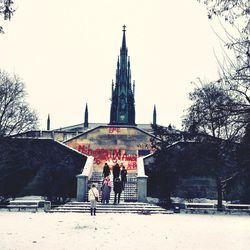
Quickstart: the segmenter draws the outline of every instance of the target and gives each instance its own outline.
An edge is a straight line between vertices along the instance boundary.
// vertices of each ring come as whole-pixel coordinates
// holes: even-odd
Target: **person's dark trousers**
[[[92,217],[93,214],[93,208],[90,209],[91,215]]]
[[[121,193],[115,193],[115,196],[114,203],[116,203],[117,197],[118,194],[118,204],[120,201],[120,197]]]
[[[94,217],[96,214],[96,208],[94,208]]]

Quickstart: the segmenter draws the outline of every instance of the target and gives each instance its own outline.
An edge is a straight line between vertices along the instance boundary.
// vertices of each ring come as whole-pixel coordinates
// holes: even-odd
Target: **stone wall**
[[[119,163],[124,165],[129,172],[137,172],[137,158],[140,156],[147,155],[152,152],[150,139],[153,137],[151,135],[135,127],[101,126],[86,132],[80,135],[65,142],[67,146],[75,149],[84,154],[94,156],[94,165],[95,171],[102,171],[104,163],[107,161],[111,168],[117,160]]]
[[[207,176],[201,176],[203,177],[197,176],[191,176],[187,177],[180,177],[177,184],[176,189],[173,195],[173,196],[186,198],[190,199],[199,197],[200,198],[217,199],[217,193],[216,182],[214,178]]]
[[[37,138],[50,139],[61,142],[68,140],[73,137],[77,136],[79,134],[77,131],[73,132],[63,131],[56,131],[38,130],[32,130],[34,131],[30,131],[22,133],[15,135],[11,136],[14,138]]]
[[[38,195],[52,197],[76,197],[76,175],[82,173],[87,157],[80,153],[67,147],[61,143],[48,139],[20,138],[2,138],[0,142],[0,174],[1,178],[0,187],[0,196],[10,197],[30,195]]]

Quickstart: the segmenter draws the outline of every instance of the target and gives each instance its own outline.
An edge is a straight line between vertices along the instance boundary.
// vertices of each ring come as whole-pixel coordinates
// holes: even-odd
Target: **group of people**
[[[127,182],[127,171],[123,165],[122,163],[120,167],[117,161],[112,170],[113,178],[113,188],[115,195],[114,200],[114,204],[119,203],[121,194],[125,187],[125,183]],[[107,204],[109,203],[110,195],[112,185],[109,175],[110,177],[111,171],[109,166],[106,162],[103,168],[103,176],[104,178],[102,188],[102,203]],[[121,175],[121,180],[120,178]]]
[[[117,161],[112,170],[113,178],[113,188],[115,195],[114,200],[114,204],[119,203],[121,194],[125,187],[125,183],[127,182],[127,171],[123,165],[122,163],[120,167]],[[103,204],[108,204],[110,199],[110,194],[112,186],[112,183],[110,179],[111,170],[108,164],[106,162],[103,168],[103,180],[101,189],[102,193],[102,195],[101,200]],[[95,184],[92,184],[90,189],[88,193],[88,198],[90,202],[90,209],[91,215],[96,215],[96,206],[97,202],[99,199],[99,192]],[[121,175],[121,180],[120,178]]]
[[[121,175],[121,179],[120,179],[122,183],[122,190],[124,190],[125,186],[126,181],[127,183],[127,171],[124,166],[122,162],[120,167],[117,161],[112,170],[113,177],[113,180],[117,179],[115,178],[120,178]],[[103,168],[103,175],[104,179],[110,176],[111,172],[109,165],[106,162]]]

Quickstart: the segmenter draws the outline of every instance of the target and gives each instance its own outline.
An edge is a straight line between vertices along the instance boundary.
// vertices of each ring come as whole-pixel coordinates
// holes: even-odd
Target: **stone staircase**
[[[147,203],[137,202],[137,173],[127,173],[127,183],[125,184],[125,188],[121,194],[120,200],[120,204],[113,204],[114,200],[114,192],[112,187],[111,191],[109,204],[103,204],[99,201],[97,204],[97,213],[125,213],[148,214],[170,214],[174,211],[169,211],[159,206],[153,204]],[[90,202],[70,202],[65,204],[46,211],[46,212],[53,213],[60,212],[64,213],[68,212],[81,213],[90,213]],[[88,183],[89,187],[93,183],[95,183],[100,193],[100,200],[101,202],[101,189],[103,178],[102,173],[95,171]],[[112,174],[110,177],[112,181],[113,179]]]
[[[135,173],[128,173],[127,176],[127,183],[125,184],[125,188],[121,194],[120,201],[131,202],[136,202],[137,200],[137,174]],[[101,198],[101,189],[103,178],[103,176],[101,172],[94,172],[91,179],[89,181],[89,186],[93,183],[95,183],[96,184],[100,194],[100,200]],[[110,203],[113,203],[114,199],[114,192],[112,187],[110,195]],[[111,174],[110,178],[112,182],[113,179],[113,176]]]
[[[121,194],[120,200],[120,204],[113,204],[114,200],[114,194],[113,187],[111,190],[110,204],[103,204],[99,201],[97,205],[97,213],[125,213],[148,214],[172,214],[174,211],[169,211],[161,207],[154,204],[139,202],[137,202],[137,173],[127,173],[127,183],[125,184],[125,188]],[[51,209],[46,211],[50,213],[62,212],[67,213],[65,212],[84,213],[90,213],[90,202],[70,202],[65,204]],[[101,189],[103,177],[101,172],[94,171],[93,175],[88,184],[89,186],[93,183],[95,183],[100,193],[100,201],[101,201]],[[113,176],[111,174],[110,178],[113,180]]]
[[[173,211],[170,211],[163,208],[159,206],[153,204],[137,202],[122,202],[119,204],[101,204],[100,201],[97,205],[97,213],[120,213],[141,214],[173,214]],[[65,204],[46,211],[46,212],[53,213],[59,213],[57,212],[64,213],[68,212],[77,213],[90,213],[90,203],[88,202],[70,202]]]

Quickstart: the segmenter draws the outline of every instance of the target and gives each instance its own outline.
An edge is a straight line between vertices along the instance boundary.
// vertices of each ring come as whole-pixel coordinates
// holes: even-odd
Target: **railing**
[[[93,171],[93,167],[94,157],[92,156],[88,156],[87,160],[84,167],[83,172],[79,175],[77,175],[77,201],[85,201],[87,200],[88,186],[88,180],[92,177]]]
[[[127,177],[127,183],[125,184],[125,188],[123,192],[124,192],[124,201],[137,201],[138,199],[138,197],[137,192],[138,194],[137,185],[137,178],[136,174],[128,174]]]
[[[216,207],[216,205],[212,203],[184,203],[185,210],[186,209],[215,209]]]
[[[146,175],[145,176],[144,162],[144,158],[142,157],[138,157],[137,160],[137,169],[138,177],[145,177]]]
[[[127,181],[125,185],[125,189],[122,191],[121,196],[121,201],[137,201],[137,174],[135,173],[128,173],[127,176]],[[96,184],[99,191],[100,196],[101,198],[102,193],[101,189],[103,178],[103,176],[101,172],[94,172],[91,179],[88,180],[88,185],[91,185],[91,183],[95,183]],[[110,195],[110,202],[113,202],[114,198],[113,186]],[[112,174],[110,177],[112,182]]]
[[[182,204],[185,205],[182,207],[188,211],[194,212],[209,211],[216,211],[217,209],[217,204],[211,203],[186,203]],[[223,210],[226,212],[232,213],[237,212],[245,212],[250,213],[250,204],[229,204],[225,203],[224,205],[223,203]]]
[[[238,210],[245,211],[243,210],[247,211],[250,211],[250,204],[226,204],[225,206],[225,210]]]
[[[91,178],[93,173],[93,169],[94,157],[92,156],[88,156],[83,170],[82,175],[89,177],[87,178],[89,179]]]
[[[137,193],[138,201],[141,202],[146,202],[147,200],[147,180],[148,176],[145,175],[144,162],[144,157],[138,157],[137,160],[137,169],[138,173],[137,178]]]

